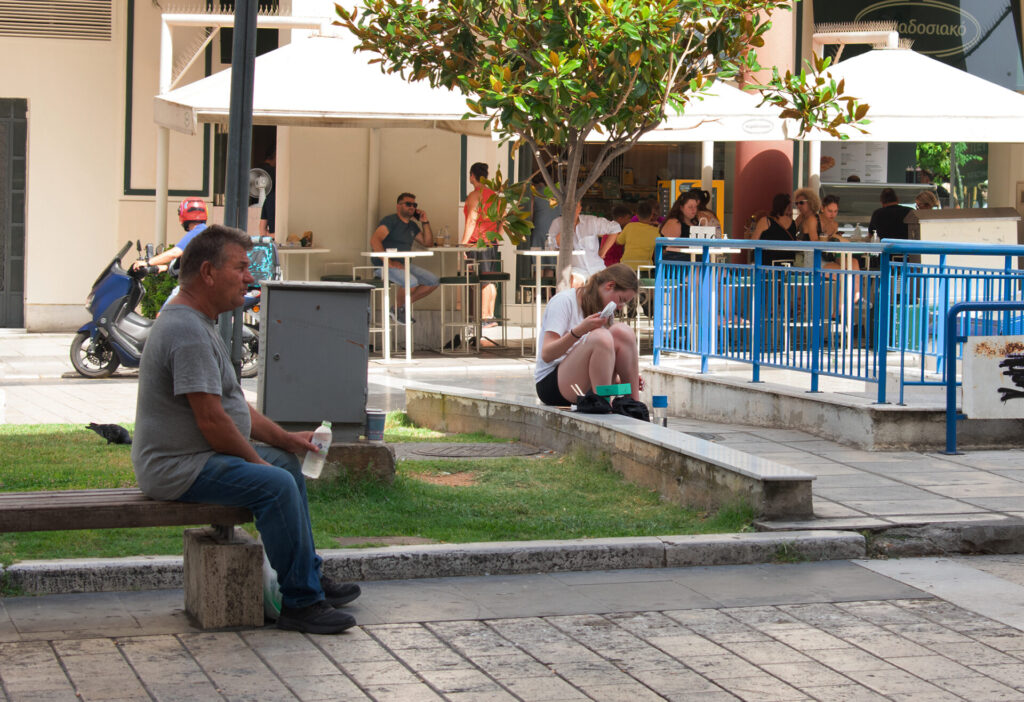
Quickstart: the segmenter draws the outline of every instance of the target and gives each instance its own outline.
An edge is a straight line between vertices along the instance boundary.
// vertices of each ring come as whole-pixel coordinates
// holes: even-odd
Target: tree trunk
[[[574,248],[575,228],[576,200],[566,197],[562,203],[561,222],[561,231],[559,253],[557,261],[557,291],[561,291],[571,287],[572,252]]]

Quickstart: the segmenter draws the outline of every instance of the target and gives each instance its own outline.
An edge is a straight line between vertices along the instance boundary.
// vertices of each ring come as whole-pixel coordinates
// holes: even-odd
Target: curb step
[[[842,560],[864,558],[867,554],[866,539],[858,533],[838,531],[801,531],[795,532],[609,538],[549,541],[436,544],[322,551],[324,574],[343,581],[367,581],[603,570],[750,564],[783,561]],[[162,556],[109,559],[80,559],[19,562],[2,570],[5,587],[30,595],[183,588],[182,557]]]

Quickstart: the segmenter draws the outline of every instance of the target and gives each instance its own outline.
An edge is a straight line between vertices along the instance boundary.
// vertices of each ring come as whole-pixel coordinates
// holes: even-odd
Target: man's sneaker
[[[350,628],[356,624],[355,619],[350,615],[335,609],[325,601],[320,601],[303,608],[296,608],[282,607],[276,626],[280,629],[312,634],[338,634]]]
[[[325,595],[325,600],[331,607],[341,607],[351,602],[360,596],[361,590],[359,585],[352,583],[337,583],[325,577],[321,577],[320,582],[323,591]]]
[[[399,324],[405,324],[406,316],[406,312],[405,307],[399,307],[392,312],[392,318]],[[415,318],[410,316],[409,320],[412,324],[416,322]]]

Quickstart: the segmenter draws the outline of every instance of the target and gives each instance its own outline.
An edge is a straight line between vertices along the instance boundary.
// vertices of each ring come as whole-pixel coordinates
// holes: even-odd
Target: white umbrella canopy
[[[741,89],[722,82],[716,82],[702,98],[693,97],[682,114],[676,113],[670,115],[657,127],[641,136],[639,141],[645,143],[753,141],[782,141],[796,136],[797,126],[794,121],[779,119],[780,109],[771,105],[760,105],[761,99],[759,94]],[[606,135],[594,132],[588,138],[589,143],[601,143],[606,141]]]
[[[835,78],[845,80],[845,93],[869,105],[867,135],[845,126],[841,129],[851,140],[881,142],[1024,142],[1024,96],[909,49],[875,49],[833,65],[829,70]],[[807,138],[830,140],[835,138],[823,133]]]
[[[313,36],[283,46],[256,58],[253,109],[253,124],[300,126],[440,128],[460,133],[483,136],[488,134],[482,118],[462,120],[461,116],[468,112],[465,96],[458,92],[432,87],[424,81],[408,82],[397,74],[382,74],[378,64],[368,63],[374,56],[364,52],[354,53],[355,37]],[[154,119],[157,124],[187,134],[196,134],[199,123],[228,122],[231,71],[228,69],[154,98]]]

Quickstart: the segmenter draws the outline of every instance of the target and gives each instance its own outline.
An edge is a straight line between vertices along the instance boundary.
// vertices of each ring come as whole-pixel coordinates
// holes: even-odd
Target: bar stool
[[[528,325],[533,333],[531,337],[535,337],[535,332],[539,320],[535,319],[536,313],[536,300],[539,296],[543,304],[555,294],[557,285],[553,267],[548,271],[541,267],[541,282],[539,287],[537,286],[535,266],[541,265],[541,259],[533,259],[528,267],[525,276],[519,278],[517,282],[521,295],[521,304],[529,308],[529,319],[521,322],[520,349],[521,355],[525,350],[525,331]],[[538,340],[533,338],[533,347],[535,351]]]
[[[393,353],[398,353],[398,343],[397,324],[383,308],[383,280],[374,276],[375,266],[352,266],[353,274],[350,281],[367,284],[372,286],[370,302],[369,321],[368,327],[370,344],[374,349],[383,351],[384,325],[390,325],[389,331]],[[380,344],[374,344],[374,334],[380,335]],[[390,282],[393,293],[394,283]],[[324,280],[328,276],[324,276],[320,279]]]
[[[471,334],[479,341],[479,315],[475,320],[469,311],[473,303],[479,311],[480,282],[476,270],[476,263],[468,262],[460,274],[452,276],[444,276],[440,278],[440,353],[445,354],[459,353],[468,354],[474,351],[470,348]],[[479,352],[479,342],[474,352]]]
[[[320,277],[320,280],[326,282],[350,282],[354,281],[354,265],[346,262],[327,262],[323,264],[323,273]]]
[[[637,341],[638,356],[640,352],[642,334],[648,333],[653,340],[653,313],[655,282],[653,265],[642,264],[635,267],[638,276],[639,286],[638,293],[631,306],[632,324]]]
[[[482,293],[483,287],[493,283],[496,287],[495,313],[494,320],[498,322],[501,328],[502,342],[502,347],[507,346],[507,331],[508,319],[504,312],[505,294],[504,296],[505,283],[511,280],[510,273],[499,271],[478,273],[479,283],[477,291],[477,338],[482,341],[483,337],[482,318]],[[500,267],[500,260],[495,263]]]

